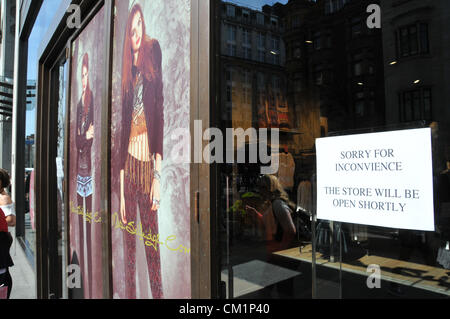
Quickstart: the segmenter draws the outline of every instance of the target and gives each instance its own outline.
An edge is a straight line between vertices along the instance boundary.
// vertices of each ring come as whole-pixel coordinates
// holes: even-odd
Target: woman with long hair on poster
[[[145,251],[153,299],[163,298],[163,290],[161,278],[161,268],[158,238],[158,210],[160,206],[160,185],[163,154],[163,131],[164,125],[163,102],[163,88],[161,64],[162,56],[160,46],[157,40],[149,38],[146,33],[143,11],[140,5],[136,4],[132,8],[128,16],[125,34],[123,52],[122,81],[122,124],[120,180],[120,208],[121,218],[124,225],[135,226],[137,230],[137,209],[139,208],[142,230],[150,240],[145,240]],[[127,228],[124,232],[126,294],[127,298],[136,299],[136,235],[129,232]]]
[[[82,271],[87,265],[88,275],[89,297],[92,297],[92,266],[91,243],[91,228],[90,219],[86,217],[92,215],[92,200],[93,188],[91,160],[91,152],[94,135],[94,130],[93,95],[90,87],[89,74],[89,55],[85,53],[82,60],[81,72],[82,95],[77,106],[76,146],[77,150],[77,204],[79,209],[83,211],[83,215],[79,218],[79,229],[80,247],[79,256],[80,264]],[[85,264],[84,255],[84,224],[86,224],[87,264]]]

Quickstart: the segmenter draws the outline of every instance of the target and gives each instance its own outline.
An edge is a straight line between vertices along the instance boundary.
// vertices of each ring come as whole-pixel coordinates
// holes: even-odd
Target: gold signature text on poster
[[[93,213],[88,211],[85,212],[82,206],[77,206],[73,205],[73,202],[70,202],[70,209],[71,213],[82,216],[87,222],[92,223],[92,222],[97,223],[101,223],[102,221],[101,217],[100,217],[98,212]]]
[[[152,234],[151,230],[146,234],[143,230],[141,222],[136,227],[135,222],[131,222],[126,225],[123,224],[120,220],[118,213],[114,213],[112,223],[113,221],[113,227],[127,231],[129,234],[134,235],[140,238],[140,240],[143,240],[145,245],[152,247],[157,251],[158,249],[158,245],[164,246],[171,251],[176,252],[184,253],[186,254],[190,253],[190,248],[180,245],[176,248],[171,247],[170,244],[176,240],[176,236],[172,235],[168,236],[165,241],[160,241],[160,234]]]

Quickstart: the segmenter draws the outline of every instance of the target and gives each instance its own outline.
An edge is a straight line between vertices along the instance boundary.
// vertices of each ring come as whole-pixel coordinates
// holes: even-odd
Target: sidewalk
[[[10,299],[36,299],[36,287],[35,272],[31,266],[20,244],[15,236],[15,228],[9,228],[10,231],[14,239],[12,246],[11,245],[10,253],[14,263],[14,266],[9,269],[13,282],[13,286],[11,294]]]

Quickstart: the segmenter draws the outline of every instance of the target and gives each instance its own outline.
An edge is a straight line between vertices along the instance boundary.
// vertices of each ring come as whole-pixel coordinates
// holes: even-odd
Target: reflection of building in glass
[[[450,118],[450,109],[448,105],[450,98],[450,92],[447,87],[450,80],[450,43],[448,39],[448,33],[450,26],[450,1],[417,0],[392,2],[387,0],[381,0],[384,59],[386,95],[386,124],[414,122],[414,121],[437,122],[438,136],[445,144],[440,152],[440,156],[450,158],[449,133],[442,130],[447,126],[442,122]],[[445,164],[445,159],[441,158],[436,164],[442,168]]]
[[[283,88],[287,85],[284,76],[285,51],[282,36],[283,29],[277,16],[270,13],[270,11],[263,12],[225,2],[217,2],[221,16],[220,23],[221,42],[220,47],[221,59],[220,72],[222,87],[222,110],[221,119],[233,126],[242,128],[276,126],[282,125],[285,121],[278,119],[277,112],[271,112],[272,109],[285,107]]]
[[[285,28],[284,39],[286,46],[286,69],[288,81],[288,97],[289,105],[294,107],[297,115],[297,125],[304,134],[299,138],[303,149],[313,148],[314,139],[331,131],[337,131],[357,128],[384,125],[384,98],[381,31],[377,29],[369,29],[366,24],[367,14],[367,6],[378,1],[323,1],[291,0],[285,5],[275,4],[272,9],[281,17]]]

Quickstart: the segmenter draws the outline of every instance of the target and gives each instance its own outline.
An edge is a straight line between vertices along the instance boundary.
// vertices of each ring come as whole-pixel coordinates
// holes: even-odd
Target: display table
[[[370,274],[367,270],[368,265],[379,265],[381,270],[381,279],[417,288],[423,289],[442,294],[450,295],[450,270],[404,261],[378,256],[370,256],[366,255],[356,260],[346,263],[342,262],[342,270],[348,272],[357,274],[368,277]],[[301,248],[301,253],[298,247],[273,253],[276,255],[312,263],[312,246],[308,245]],[[316,264],[322,266],[340,270],[339,258],[337,256],[334,263],[323,257],[320,253],[316,253]],[[401,274],[392,272],[396,269],[401,269]]]

